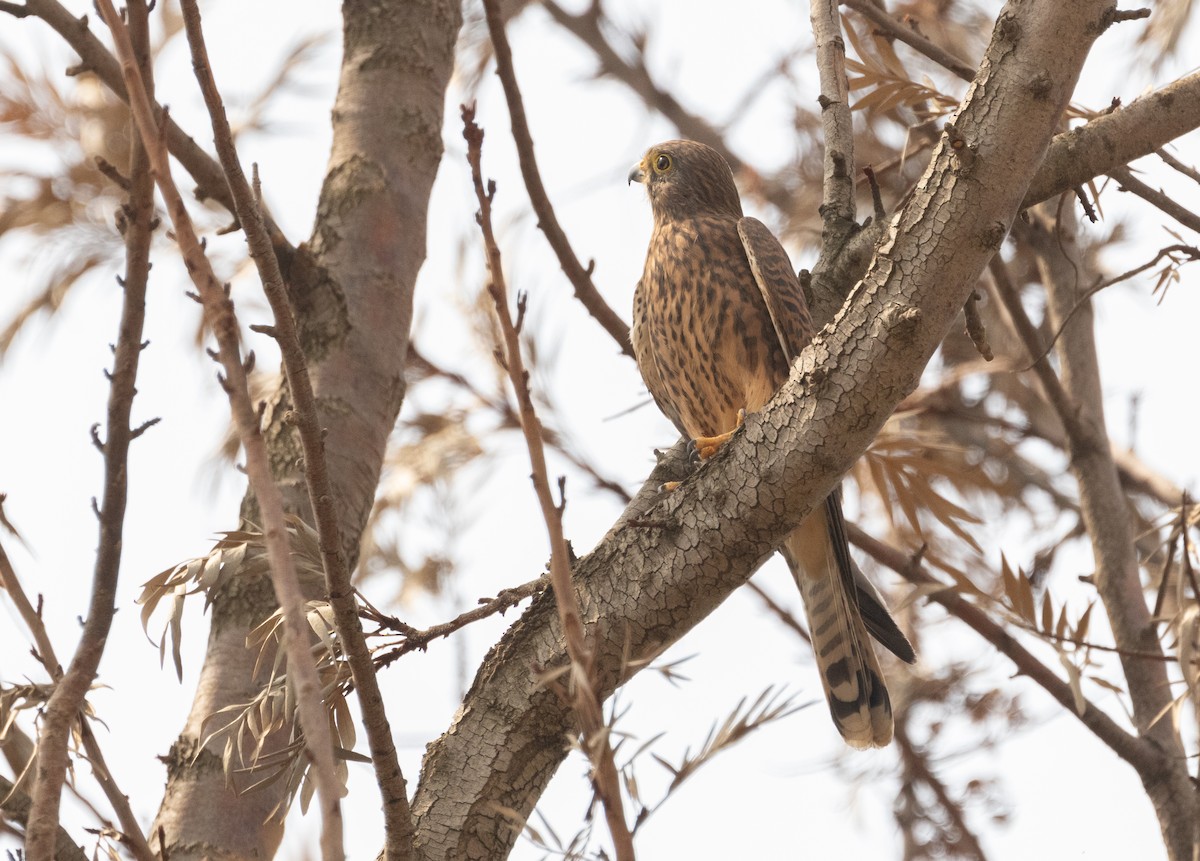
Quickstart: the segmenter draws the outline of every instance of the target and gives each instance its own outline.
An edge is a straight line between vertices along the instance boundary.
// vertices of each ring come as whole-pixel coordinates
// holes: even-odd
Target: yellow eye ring
[[[665,173],[671,169],[673,165],[671,157],[664,153],[660,153],[654,160],[653,165],[655,172],[660,174]]]

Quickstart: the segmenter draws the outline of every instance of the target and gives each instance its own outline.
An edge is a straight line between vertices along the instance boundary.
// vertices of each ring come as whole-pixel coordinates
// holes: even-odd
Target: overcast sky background
[[[674,763],[743,697],[779,684],[818,704],[763,730],[701,771],[638,834],[641,858],[795,857],[900,858],[891,780],[866,781],[855,790],[834,775],[831,760],[858,772],[887,774],[894,766],[894,750],[847,754],[832,728],[810,658],[795,637],[764,619],[760,601],[742,589],[662,659],[697,656],[682,670],[692,681],[673,687],[655,673],[642,673],[618,695],[629,710],[618,727],[640,741],[666,731],[654,751]],[[162,794],[164,755],[183,724],[203,654],[207,619],[196,599],[186,614],[182,685],[141,631],[134,602],[141,583],[165,567],[207,551],[216,532],[232,528],[245,483],[237,473],[216,474],[215,450],[229,413],[211,366],[192,343],[198,315],[177,258],[157,255],[148,298],[147,338],[133,421],[160,416],[163,423],[135,442],[118,614],[92,703],[108,725],[97,732],[119,782],[148,826]],[[89,499],[101,491],[100,461],[87,430],[105,416],[105,382],[121,299],[109,270],[79,286],[57,318],[33,320],[0,365],[0,491],[30,550],[4,539],[27,591],[46,594],[46,621],[65,663],[86,608],[97,533]],[[593,57],[535,7],[510,32],[541,167],[552,199],[581,259],[595,258],[597,286],[626,319],[649,233],[651,215],[641,187],[627,188],[625,175],[647,146],[677,133],[616,83],[592,83]],[[975,655],[999,687],[1021,689],[1036,723],[994,752],[947,759],[946,777],[997,776],[1011,821],[1003,828],[974,821],[992,858],[1164,859],[1157,823],[1134,773],[963,627],[949,621],[924,635],[923,664]],[[531,322],[558,354],[545,379],[580,446],[632,490],[652,465],[652,447],[672,444],[676,433],[652,407],[614,417],[646,398],[635,368],[580,308],[529,214],[498,83],[488,74],[479,93],[479,121],[487,131],[483,169],[498,182],[498,222],[511,288],[529,291]],[[282,55],[302,36],[327,32],[330,41],[302,76],[303,89],[281,97],[271,112],[276,131],[240,140],[243,163],[259,162],[267,201],[293,243],[308,237],[328,151],[341,35],[336,3],[205,3],[205,23],[216,77],[232,109],[273,74]],[[1110,432],[1184,487],[1197,487],[1195,378],[1187,364],[1200,304],[1195,273],[1188,270],[1159,306],[1146,278],[1103,293],[1096,306]],[[810,42],[806,4],[759,1],[735,16],[718,0],[645,4],[607,2],[614,19],[650,22],[650,69],[688,106],[718,123],[729,115],[754,81],[798,43]],[[481,597],[538,576],[547,547],[518,439],[496,442],[504,458],[477,490],[448,490],[465,531],[456,545],[456,598],[423,599],[401,614],[413,625],[433,625]],[[464,333],[460,309],[483,284],[482,256],[469,229],[474,206],[456,106],[464,96],[455,87],[447,100],[446,147],[431,206],[428,258],[417,285],[417,343],[454,370],[488,373]],[[476,664],[518,611],[408,656],[383,674],[406,776],[414,789],[424,746],[446,729]],[[1075,101],[1096,108],[1174,79],[1185,69],[1149,70],[1120,62],[1136,23],[1101,39]],[[763,169],[781,165],[792,146],[787,102],[768,91],[729,135],[735,150]],[[183,39],[177,39],[156,67],[158,97],[199,141],[210,140]],[[352,764],[346,828],[350,858],[372,858],[381,844],[381,821],[370,766]],[[568,484],[567,532],[577,552],[586,552],[612,523],[621,506],[576,477]],[[39,21],[0,18],[0,44],[55,75],[76,59]],[[589,796],[584,760],[574,756],[563,766],[539,806],[564,837],[581,823]],[[34,290],[32,274],[49,262],[33,246],[0,241],[0,320],[7,320]],[[0,681],[44,680],[16,614],[0,600]],[[1140,208],[1131,227],[1145,236],[1139,252],[1123,245],[1105,263],[1123,272],[1170,242],[1155,211]],[[281,858],[315,857],[316,818],[292,812]],[[1019,528],[990,522],[977,530],[983,545],[1021,559]],[[799,609],[786,569],[777,559],[756,576],[764,589]],[[234,282],[245,324],[265,320],[251,279]],[[1071,595],[1073,575],[1089,570],[1091,559],[1081,552],[1049,584],[1055,595]],[[645,798],[658,799],[668,775],[646,758],[637,771]],[[410,547],[430,539],[430,519],[400,533]],[[210,248],[236,255],[242,237],[209,235]],[[1128,440],[1128,399],[1140,395],[1138,439]],[[272,362],[266,338],[250,336],[263,368]],[[1200,151],[1194,134],[1176,146],[1192,164]],[[79,805],[68,804],[67,824],[82,842]],[[802,60],[792,64],[815,99],[815,79]],[[376,604],[392,595],[378,578],[367,587]],[[512,858],[533,859],[544,854],[522,841]],[[1095,700],[1119,718],[1115,699],[1096,689]],[[83,765],[78,771],[88,796],[102,800]],[[551,471],[571,472],[558,458]]]

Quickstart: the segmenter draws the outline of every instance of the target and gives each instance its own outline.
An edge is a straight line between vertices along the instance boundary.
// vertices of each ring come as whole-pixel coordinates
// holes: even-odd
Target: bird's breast
[[[710,218],[655,224],[643,276],[635,296],[633,340],[638,362],[649,390],[666,414],[689,436],[711,436],[734,428],[739,408],[752,413],[763,406],[786,377],[787,369],[768,313],[752,273],[733,219]]]

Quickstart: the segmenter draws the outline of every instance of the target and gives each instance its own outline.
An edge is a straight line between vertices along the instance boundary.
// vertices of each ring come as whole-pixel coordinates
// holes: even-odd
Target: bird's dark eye
[[[657,173],[664,173],[670,170],[672,166],[672,160],[669,155],[664,153],[658,155],[654,161],[654,168]]]

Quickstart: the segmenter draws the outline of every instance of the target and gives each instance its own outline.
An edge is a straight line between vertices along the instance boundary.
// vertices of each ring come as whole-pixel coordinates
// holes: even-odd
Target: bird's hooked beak
[[[642,183],[646,183],[646,175],[643,166],[643,162],[639,162],[629,171],[627,185],[635,181]]]

